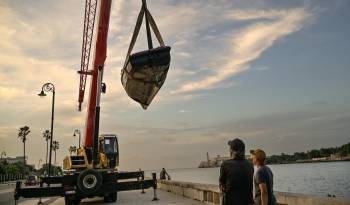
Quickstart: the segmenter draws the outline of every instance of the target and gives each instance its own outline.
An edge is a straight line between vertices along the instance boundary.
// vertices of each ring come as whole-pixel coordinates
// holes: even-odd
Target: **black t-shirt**
[[[276,204],[276,200],[273,194],[273,174],[269,167],[265,166],[262,166],[257,169],[255,174],[254,177],[255,200],[254,200],[256,205],[260,205],[261,203],[261,191],[259,185],[261,183],[265,183],[267,188],[268,196],[268,205],[274,205]]]
[[[224,186],[225,191],[225,195],[224,204],[245,205],[251,205],[253,202],[253,180],[254,168],[252,164],[248,161],[244,159],[239,160],[235,159],[231,159],[223,162],[221,166],[220,172],[220,176],[219,180],[220,184]]]

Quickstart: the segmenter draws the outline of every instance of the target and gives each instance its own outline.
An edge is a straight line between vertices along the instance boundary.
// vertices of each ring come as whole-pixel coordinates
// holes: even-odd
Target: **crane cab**
[[[114,168],[118,166],[119,164],[119,152],[118,139],[116,135],[112,134],[104,134],[99,136],[99,145],[100,161],[102,161],[104,165],[103,168]]]
[[[98,168],[105,169],[115,169],[119,164],[119,152],[118,139],[115,134],[103,134],[99,136],[98,143]],[[91,151],[84,148],[79,148],[76,155],[66,156],[63,161],[63,166],[65,170],[81,170],[93,167],[91,156]]]

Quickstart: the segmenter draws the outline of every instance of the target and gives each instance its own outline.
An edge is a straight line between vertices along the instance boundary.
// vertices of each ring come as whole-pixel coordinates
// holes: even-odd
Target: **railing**
[[[159,189],[178,195],[188,198],[203,202],[207,204],[219,205],[222,204],[222,196],[219,189],[218,185],[203,184],[186,182],[175,181],[171,181],[159,180],[158,185]],[[291,193],[279,192],[275,192],[276,199],[279,205],[350,205],[350,200],[339,198],[322,197]]]
[[[169,192],[192,199],[210,204],[220,204],[222,203],[222,199],[220,191],[218,186],[216,185],[204,184],[185,182],[173,181],[167,181],[163,180],[158,182],[158,185],[159,189]]]
[[[19,180],[24,179],[23,174],[14,174],[11,173],[7,174],[0,174],[0,183],[6,182]]]

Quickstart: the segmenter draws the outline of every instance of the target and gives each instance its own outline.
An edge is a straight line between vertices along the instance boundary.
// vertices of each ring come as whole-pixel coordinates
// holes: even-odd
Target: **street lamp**
[[[76,129],[73,134],[73,137],[76,137],[77,133],[79,136],[79,141],[78,148],[80,148],[81,144],[81,134],[80,130]]]
[[[51,167],[52,151],[53,133],[54,117],[54,113],[55,95],[55,86],[51,83],[45,83],[42,87],[42,89],[40,93],[38,95],[41,97],[45,97],[46,95],[45,91],[46,92],[52,92],[52,102],[51,119],[51,133],[50,144],[49,159],[48,176],[49,178],[50,176]]]

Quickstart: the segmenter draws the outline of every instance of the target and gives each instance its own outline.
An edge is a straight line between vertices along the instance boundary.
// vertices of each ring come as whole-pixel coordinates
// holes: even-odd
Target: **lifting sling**
[[[171,48],[169,46],[165,46],[164,42],[156,24],[146,5],[146,0],[142,0],[142,6],[138,16],[134,30],[125,61],[121,74],[121,82],[129,97],[140,103],[143,109],[147,109],[151,102],[162,86],[165,81],[170,64],[170,52]],[[143,51],[131,54],[142,24],[143,16],[145,17],[148,45],[148,50]],[[151,27],[161,47],[154,48],[153,49],[150,27]]]

